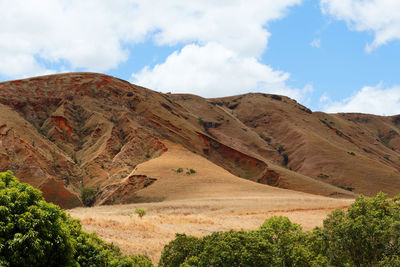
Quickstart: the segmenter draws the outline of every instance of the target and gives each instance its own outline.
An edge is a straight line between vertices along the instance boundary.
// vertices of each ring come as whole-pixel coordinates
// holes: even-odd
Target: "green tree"
[[[40,191],[27,184],[19,183],[10,171],[4,173],[0,173],[0,265],[9,266],[65,266],[71,264],[75,251],[73,241],[70,236],[67,225],[65,223],[68,219],[66,213],[53,204],[45,202]]]
[[[153,266],[148,257],[140,255],[123,255],[118,247],[104,242],[94,234],[89,234],[83,231],[79,221],[73,219],[57,206],[46,202],[43,198],[40,191],[27,184],[21,183],[9,172],[0,173],[0,266],[122,266]]]
[[[135,211],[136,214],[141,218],[146,214],[146,210],[138,208],[136,208]]]
[[[287,217],[279,216],[273,216],[265,221],[263,225],[260,227],[259,232],[262,238],[272,244],[274,252],[276,266],[327,266],[327,260],[323,255],[319,255],[318,251],[314,251],[313,242],[310,242],[310,239],[314,238],[313,234],[303,232],[301,226],[290,221]]]
[[[347,213],[341,210],[336,210],[330,214],[324,222],[323,234],[326,241],[326,253],[331,264],[345,266],[376,266],[380,265],[385,266],[399,266],[400,244],[400,214],[399,197],[389,200],[384,193],[379,193],[375,198],[366,198],[360,195],[349,208]]]
[[[81,191],[81,198],[84,205],[89,207],[93,205],[95,201],[95,197],[96,193],[97,193],[95,189],[90,187],[83,187]]]
[[[327,266],[327,259],[323,255],[319,255],[317,250],[313,250],[311,238],[315,236],[311,233],[304,233],[299,225],[291,223],[286,217],[270,217],[258,230],[250,231],[240,231],[218,232],[200,239],[184,235],[177,235],[175,240],[171,241],[164,249],[160,261],[159,266],[228,266]]]
[[[166,266],[171,267],[179,267],[183,263],[196,254],[199,249],[198,247],[201,246],[198,238],[192,236],[188,236],[184,234],[176,234],[175,239],[165,246],[162,253],[159,263],[160,267]]]

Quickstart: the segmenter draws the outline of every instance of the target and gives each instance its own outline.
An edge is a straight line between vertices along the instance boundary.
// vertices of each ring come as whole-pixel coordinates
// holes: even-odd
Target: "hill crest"
[[[131,176],[138,165],[152,160],[168,151],[168,144],[178,144],[228,171],[234,175],[257,183],[315,194],[339,197],[351,197],[358,193],[372,195],[381,190],[395,196],[400,190],[400,116],[385,117],[365,114],[327,114],[312,111],[293,100],[283,96],[255,93],[221,98],[207,99],[198,96],[185,94],[162,94],[107,75],[92,73],[66,73],[0,83],[0,170],[11,169],[23,181],[45,190],[48,199],[64,207],[72,207],[79,204],[79,192],[84,185],[98,189],[97,203],[103,203],[106,195],[109,204],[130,201],[136,201],[144,188],[143,177]],[[118,194],[111,196],[110,188],[120,188],[128,185],[129,190],[122,190],[125,195]],[[54,196],[54,190],[66,190],[63,198]],[[145,188],[150,188],[158,182],[154,181]]]

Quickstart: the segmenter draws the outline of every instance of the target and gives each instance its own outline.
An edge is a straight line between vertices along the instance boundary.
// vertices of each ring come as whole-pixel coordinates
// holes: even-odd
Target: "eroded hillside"
[[[322,195],[344,197],[360,193],[371,195],[381,190],[392,195],[400,193],[400,116],[387,117],[359,114],[334,114],[314,113],[289,98],[274,95],[252,94],[216,99],[206,99],[192,95],[162,94],[106,75],[91,73],[68,73],[0,83],[0,170],[10,169],[23,181],[42,189],[47,199],[67,208],[80,205],[79,192],[84,185],[98,189],[96,204],[108,204],[141,201],[161,200],[157,190],[147,190],[155,186],[160,177],[175,177],[171,170],[157,170],[159,177],[148,176],[136,169],[139,164],[153,160],[166,152],[171,144],[178,144],[188,151],[195,153],[230,172],[236,180],[242,178],[262,184]],[[206,178],[198,174],[201,179],[212,179],[212,171]],[[177,189],[182,185],[180,179],[175,180]],[[152,164],[155,169],[163,167]]]

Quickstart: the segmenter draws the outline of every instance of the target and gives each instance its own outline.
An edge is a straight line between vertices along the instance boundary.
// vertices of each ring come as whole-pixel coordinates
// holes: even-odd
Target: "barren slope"
[[[214,100],[218,104],[229,107],[236,105],[231,111],[248,127],[276,149],[276,155],[286,154],[289,160],[287,166],[290,169],[304,175],[326,183],[347,188],[353,192],[373,195],[380,191],[393,195],[400,193],[400,143],[399,116],[385,117],[363,114],[326,114],[318,112],[313,113],[289,98],[256,94],[250,94],[242,96],[226,98]],[[283,162],[283,156],[275,162]]]
[[[24,181],[42,189],[46,198],[64,207],[80,206],[79,193],[83,185],[98,189],[96,204],[105,204],[192,198],[215,197],[227,190],[233,190],[235,197],[250,191],[257,196],[271,193],[269,185],[320,195],[340,197],[354,197],[354,193],[347,190],[370,195],[381,190],[393,195],[400,191],[399,117],[384,117],[356,114],[331,115],[320,113],[313,113],[289,98],[274,95],[254,94],[216,99],[205,99],[198,96],[163,94],[105,75],[92,73],[68,73],[0,83],[0,170],[11,169]],[[196,163],[217,165],[222,168],[209,171],[205,180],[201,183],[195,179],[197,174],[187,176],[172,172],[173,164],[164,159],[176,154],[175,144],[179,144],[184,153],[190,153],[188,160],[196,159]],[[241,185],[222,182],[218,175],[222,171],[240,181]],[[186,179],[178,183],[176,179],[182,176]],[[179,166],[191,169],[197,166]],[[168,154],[169,147],[175,150]]]

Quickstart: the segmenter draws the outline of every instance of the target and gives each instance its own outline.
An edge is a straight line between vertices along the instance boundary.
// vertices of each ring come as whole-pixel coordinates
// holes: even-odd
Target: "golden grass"
[[[288,198],[272,196],[273,197],[230,199],[196,200],[168,201],[156,203],[150,203],[104,206],[89,208],[76,208],[68,211],[72,216],[81,220],[85,230],[89,232],[97,232],[99,236],[108,242],[112,242],[120,247],[124,253],[133,254],[140,253],[147,254],[154,263],[158,262],[164,245],[173,239],[176,233],[184,233],[197,236],[204,236],[216,231],[223,231],[245,229],[256,229],[269,217],[275,215],[287,216],[293,221],[302,225],[304,230],[310,230],[316,226],[321,226],[324,218],[335,208],[346,208],[353,200],[341,200],[322,197],[305,196],[301,198]],[[143,218],[139,218],[134,212],[136,208],[146,209],[147,213]]]
[[[72,216],[81,220],[85,230],[89,232],[97,232],[102,238],[119,246],[124,253],[134,254],[139,253],[147,254],[156,264],[159,260],[163,247],[175,237],[175,233],[184,233],[197,236],[204,236],[216,231],[223,231],[245,229],[256,229],[269,217],[275,215],[287,216],[293,221],[301,224],[306,231],[322,224],[323,219],[335,208],[345,208],[354,200],[350,199],[335,199],[267,186],[249,181],[235,176],[204,158],[189,151],[179,145],[164,141],[170,150],[159,157],[138,165],[133,173],[145,175],[158,179],[154,184],[135,193],[144,199],[161,198],[162,202],[106,206],[101,206],[90,208],[76,208],[68,211]],[[176,173],[177,168],[192,168],[196,170],[195,174]],[[143,218],[139,218],[135,213],[136,208],[146,209],[147,213]]]

